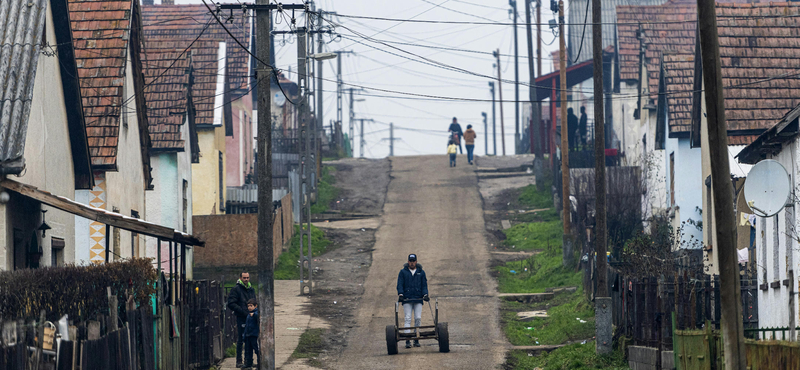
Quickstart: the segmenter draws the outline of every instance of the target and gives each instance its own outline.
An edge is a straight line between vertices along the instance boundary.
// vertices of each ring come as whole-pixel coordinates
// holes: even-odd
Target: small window
[[[65,241],[61,238],[51,237],[51,266],[64,266],[64,259],[63,254],[65,246]]]
[[[670,205],[673,206],[675,205],[675,166],[674,151],[670,155],[670,170],[669,168],[670,174],[670,182],[669,186],[670,194]]]
[[[138,235],[137,233],[131,232],[131,257],[139,257],[138,248],[139,244]],[[131,216],[138,219],[140,216],[137,210],[131,210]]]
[[[182,202],[183,200],[182,209],[182,217],[183,221],[182,226],[182,231],[187,233],[188,226],[187,228],[188,218],[188,181],[183,179],[183,185]]]

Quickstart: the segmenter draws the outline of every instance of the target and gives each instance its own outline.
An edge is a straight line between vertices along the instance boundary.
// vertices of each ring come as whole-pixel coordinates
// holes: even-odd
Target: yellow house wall
[[[223,208],[224,204],[220,205],[220,171],[222,175],[222,192],[225,188],[225,130],[224,125],[220,127],[197,129],[200,152],[200,159],[199,163],[192,164],[192,215],[207,215],[224,213]],[[222,152],[222,171],[219,167],[220,165],[219,156]]]

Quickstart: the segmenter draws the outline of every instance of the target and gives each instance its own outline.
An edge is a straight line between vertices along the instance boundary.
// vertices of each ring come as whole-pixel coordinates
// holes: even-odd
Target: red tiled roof
[[[189,82],[187,71],[189,65],[187,55],[181,55],[184,49],[174,48],[174,42],[166,41],[152,41],[147,43],[146,55],[144,56],[145,82],[148,86],[145,95],[148,112],[149,131],[153,149],[160,150],[184,150],[186,138],[181,138],[181,126],[186,119],[187,93]]]
[[[679,54],[665,53],[663,56],[663,64],[665,76],[665,87],[668,109],[669,134],[687,132],[691,131],[692,118],[691,115],[693,94],[692,93],[694,78],[694,69],[695,65],[694,54]]]
[[[204,5],[143,5],[142,10],[142,17],[145,29],[144,34],[147,41],[158,39],[183,40],[186,47],[200,35],[200,40],[210,40],[226,42],[227,59],[226,64],[229,71],[229,87],[235,98],[248,93],[250,79],[247,75],[249,71],[249,54],[238,45],[217,22]],[[249,45],[250,29],[249,18],[243,18],[239,16],[232,22],[225,25],[241,44]]]
[[[204,41],[196,41],[181,59],[185,59],[187,55],[191,55],[193,72],[192,96],[196,112],[195,125],[213,125],[217,78],[224,78],[224,71],[220,71],[218,60],[220,41],[202,40]],[[175,57],[185,50],[192,41],[164,39],[162,40],[148,40],[147,45],[148,51],[147,55],[148,59],[153,51],[161,51],[165,53],[172,53]],[[172,113],[185,113],[185,95],[183,103],[171,102],[156,106],[169,108]],[[185,74],[185,69],[176,66],[172,68],[174,74]],[[147,59],[144,63],[150,65],[153,61]],[[164,83],[170,83],[175,80],[165,80]],[[167,74],[158,81],[168,78]],[[177,90],[178,85],[170,87]],[[147,81],[151,81],[150,73]],[[155,63],[160,64],[156,59]],[[186,88],[182,88],[185,93]]]
[[[797,73],[800,68],[800,4],[787,3],[737,4],[717,4],[718,29],[726,111],[726,121],[731,145],[744,145],[750,143],[760,131],[768,128],[800,103],[800,77]],[[677,92],[693,90],[694,65],[687,62],[691,59],[685,52],[667,52],[665,47],[652,57],[661,60],[663,54],[669,110],[669,134],[691,131],[691,94]],[[646,36],[656,47],[666,44],[663,38],[677,38],[674,28],[658,37]],[[660,69],[649,67],[651,92],[656,92],[652,74]],[[689,53],[694,53],[694,35],[690,42]],[[673,4],[670,9],[679,9]],[[620,49],[625,47],[621,42]]]
[[[70,18],[83,105],[89,147],[92,165],[115,165],[119,132],[121,108],[123,104],[128,107],[134,106],[135,101],[122,102],[129,33],[129,28],[132,2],[113,0],[69,0]]]
[[[717,4],[718,29],[723,82],[725,88],[726,121],[729,130],[764,130],[772,126],[788,112],[800,104],[800,47],[800,4],[792,3],[771,3],[767,4]],[[741,132],[742,135],[753,135],[753,132]],[[733,21],[725,21],[726,17]]]

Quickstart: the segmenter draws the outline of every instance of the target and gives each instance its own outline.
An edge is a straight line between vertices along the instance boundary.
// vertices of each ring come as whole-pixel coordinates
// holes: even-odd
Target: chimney
[[[141,4],[144,5],[152,5],[154,4],[153,0],[141,0]]]

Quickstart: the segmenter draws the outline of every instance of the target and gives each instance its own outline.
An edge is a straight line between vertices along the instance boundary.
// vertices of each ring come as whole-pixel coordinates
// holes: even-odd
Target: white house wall
[[[185,146],[187,149],[182,152],[168,152],[151,155],[151,161],[154,190],[146,192],[146,220],[154,223],[190,233],[192,232],[191,218],[192,214],[192,190],[191,155],[188,139]],[[145,256],[149,258],[158,258],[158,239],[151,237],[146,237],[146,245]],[[187,181],[187,195],[188,204],[186,226],[186,230],[183,230],[183,181]],[[169,271],[169,254],[167,242],[162,242],[162,270]],[[181,137],[185,139],[189,138],[188,122],[185,122],[181,127]],[[187,274],[191,271],[191,255],[187,260]]]
[[[702,216],[698,209],[702,209],[702,203],[703,183],[701,165],[701,150],[697,148],[690,148],[689,138],[666,138],[664,157],[666,200],[669,207],[671,201],[670,184],[671,180],[670,167],[670,154],[674,153],[675,183],[674,181],[675,203],[671,209],[670,214],[675,216],[672,220],[673,229],[677,231],[683,226],[682,248],[701,248],[702,232],[688,221],[702,221]]]
[[[57,57],[48,57],[43,55],[38,58],[36,76],[26,138],[24,155],[26,167],[19,177],[10,177],[16,181],[31,185],[56,195],[72,198],[74,194],[75,178],[63,91],[61,84],[60,64]],[[71,262],[75,259],[74,229],[74,218],[71,214],[43,205],[42,209],[47,209],[46,222],[52,228],[40,242],[44,253],[40,261],[40,266],[49,266],[51,262],[51,238],[56,237],[64,240],[63,262]],[[13,248],[13,232],[10,219],[11,215],[5,204],[0,204],[0,226],[4,229],[0,233],[0,248],[4,249],[0,255],[0,269],[11,269]],[[56,40],[50,6],[46,13],[46,36],[48,40]]]
[[[790,309],[790,300],[789,287],[783,285],[784,280],[789,279],[795,292],[798,288],[798,274],[800,270],[800,262],[797,238],[798,238],[797,228],[798,224],[797,207],[786,207],[775,216],[766,218],[757,217],[755,242],[756,246],[757,270],[758,284],[767,284],[767,290],[758,290],[759,318],[759,328],[778,327],[785,327],[790,325],[790,317],[798,318],[798,309],[795,301],[794,310]],[[781,163],[786,169],[796,187],[800,165],[800,153],[797,138],[789,144],[784,146],[782,151],[772,158]],[[778,288],[773,288],[769,285],[775,281],[779,281]],[[793,280],[788,278],[790,270],[794,272]],[[787,214],[790,218],[787,226]]]

